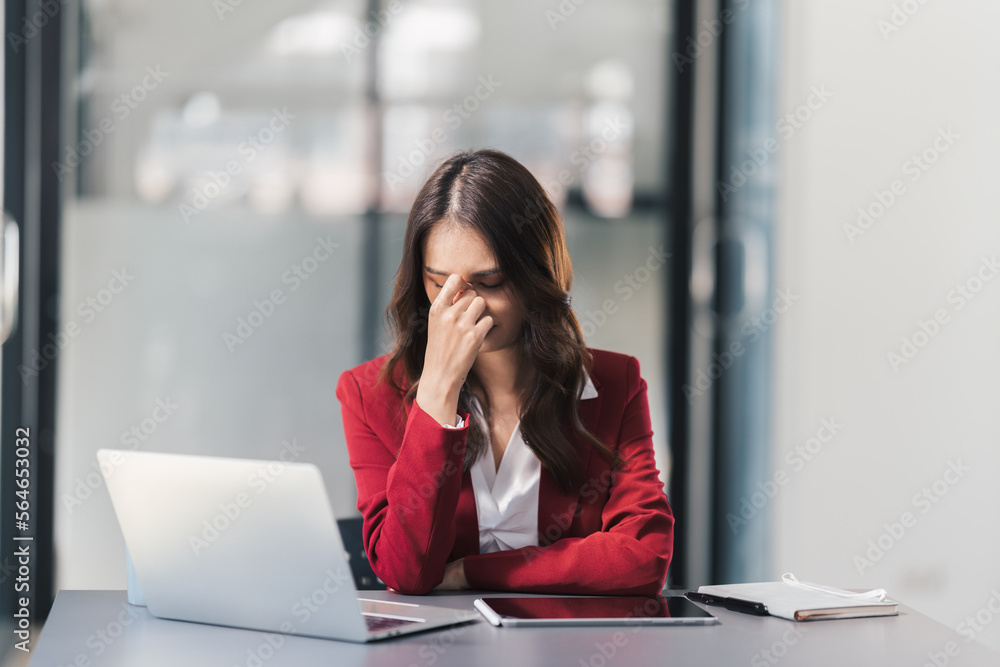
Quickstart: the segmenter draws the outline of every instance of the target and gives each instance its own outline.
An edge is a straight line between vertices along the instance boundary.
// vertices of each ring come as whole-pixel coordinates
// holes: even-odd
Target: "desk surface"
[[[82,591],[60,590],[31,659],[30,667],[106,666],[149,667],[169,666],[266,667],[319,665],[384,667],[421,667],[462,665],[605,667],[617,665],[796,666],[943,666],[997,667],[1000,656],[901,604],[899,616],[797,623],[773,617],[756,617],[711,607],[721,624],[701,627],[569,628],[495,628],[484,621],[362,645],[151,618],[146,609],[127,605],[125,591]],[[390,593],[366,591],[364,597],[422,602],[447,607],[471,609],[473,600],[482,594],[444,595],[413,598]]]

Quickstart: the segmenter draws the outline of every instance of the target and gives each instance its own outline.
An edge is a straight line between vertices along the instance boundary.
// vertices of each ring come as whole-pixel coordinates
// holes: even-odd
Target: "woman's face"
[[[494,326],[486,337],[479,352],[490,352],[506,348],[515,343],[523,327],[523,317],[511,293],[509,281],[513,277],[502,275],[492,252],[480,234],[473,229],[446,222],[439,222],[433,226],[425,241],[423,274],[425,290],[429,301],[433,302],[450,274],[456,273],[465,281],[471,283],[476,294],[484,299],[486,305],[484,314],[493,317]]]

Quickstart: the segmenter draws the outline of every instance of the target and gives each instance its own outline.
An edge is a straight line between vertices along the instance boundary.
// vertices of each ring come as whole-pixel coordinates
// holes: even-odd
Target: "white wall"
[[[975,278],[985,258],[1000,258],[998,192],[1000,43],[994,33],[1000,21],[1000,4],[989,0],[924,1],[786,0],[783,5],[780,111],[791,112],[806,101],[812,86],[824,86],[834,94],[781,148],[781,189],[777,281],[802,297],[776,324],[776,380],[773,466],[791,477],[770,502],[774,521],[771,575],[793,571],[800,579],[856,588],[885,587],[891,595],[953,628],[978,613],[984,628],[966,633],[1000,649],[1000,621],[987,605],[1000,606],[1000,446],[1000,276],[983,283],[975,298],[967,302],[953,289]],[[888,190],[896,178],[906,189],[879,219],[851,242],[843,227],[874,201],[873,190]],[[800,468],[786,459],[786,452],[817,434],[821,419],[834,417],[844,427]],[[911,338],[938,310],[946,321],[909,362],[892,369],[887,354],[901,352],[903,335]],[[908,161],[934,144],[940,128],[950,128],[959,137],[917,180]],[[895,31],[883,33],[878,21],[891,22],[894,4],[914,10]],[[957,462],[968,469],[948,483],[944,472]],[[938,483],[934,502],[916,495]],[[909,512],[909,525],[886,530]],[[886,553],[868,551],[880,538]]]

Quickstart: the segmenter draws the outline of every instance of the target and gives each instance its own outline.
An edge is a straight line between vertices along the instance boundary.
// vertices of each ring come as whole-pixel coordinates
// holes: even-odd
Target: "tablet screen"
[[[578,597],[484,598],[484,602],[502,617],[521,619],[614,619],[647,618],[709,618],[713,616],[681,596],[655,596],[651,597]]]

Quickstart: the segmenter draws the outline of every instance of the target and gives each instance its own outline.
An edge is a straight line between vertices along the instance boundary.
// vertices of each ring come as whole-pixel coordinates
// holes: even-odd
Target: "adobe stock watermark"
[[[448,651],[468,630],[473,625],[465,623],[455,626],[451,626],[444,630],[426,636],[426,643],[417,650],[417,655],[422,658],[422,664],[429,667],[439,662]],[[411,662],[407,667],[421,667],[415,662]]]
[[[95,459],[91,465],[93,471],[76,478],[72,493],[62,493],[61,500],[64,507],[71,514],[93,496],[94,492],[105,484],[105,475],[111,476],[116,468],[125,460],[121,453],[112,453],[104,463]],[[149,415],[121,433],[119,440],[120,445],[123,449],[134,450],[156,433],[160,426],[168,420],[180,406],[172,402],[169,397],[155,399],[155,406]]]
[[[952,314],[960,311],[975,298],[1000,271],[1000,263],[997,259],[997,255],[993,254],[990,258],[983,256],[979,266],[969,278],[958,283],[946,296],[947,303],[952,305],[951,312],[945,307],[937,308],[929,319],[918,319],[916,329],[912,334],[901,336],[899,349],[887,352],[887,362],[894,373],[898,373],[901,366],[909,364],[952,320]]]
[[[428,501],[438,496],[438,492],[446,483],[457,475],[461,477],[463,470],[462,454],[465,449],[465,439],[454,436],[449,457],[442,466],[431,475],[426,475],[423,481],[418,485],[409,487],[407,496],[405,500],[400,499],[390,506],[396,514],[405,519],[416,513],[426,509]]]
[[[238,317],[234,331],[225,331],[222,336],[224,342],[231,355],[241,345],[251,338],[256,331],[275,314],[278,308],[287,301],[287,295],[283,289],[275,288],[261,300],[253,300],[253,307],[247,315]],[[332,241],[332,233],[324,237],[317,237],[316,244],[310,253],[281,274],[281,283],[289,286],[289,292],[296,292],[333,254],[340,244]]]
[[[221,170],[208,172],[209,182],[193,189],[190,203],[182,201],[178,206],[178,210],[185,223],[190,223],[192,217],[199,215],[231,184],[233,177],[237,176],[288,127],[297,114],[289,113],[287,106],[283,106],[280,110],[276,107],[272,107],[272,116],[256,133],[249,135],[235,148],[239,159],[229,159]]]
[[[674,51],[671,57],[679,73],[683,73],[684,69],[687,65],[693,65],[696,59],[702,55],[705,49],[712,45],[721,35],[727,26],[735,20],[737,13],[731,8],[727,7],[721,11],[716,18],[703,20],[701,28],[694,37],[688,36],[683,53],[679,51]],[[736,10],[741,11],[749,7],[749,0],[733,0],[732,5]]]
[[[112,270],[110,279],[105,286],[92,296],[87,297],[77,305],[75,311],[82,320],[82,326],[74,319],[69,319],[56,334],[48,333],[49,342],[42,346],[40,351],[36,348],[29,354],[26,361],[18,366],[18,371],[25,386],[31,378],[38,377],[70,342],[80,334],[84,325],[92,323],[100,313],[104,312],[118,296],[135,279],[126,266],[119,270]]]
[[[843,230],[848,241],[853,245],[857,238],[863,235],[894,206],[899,199],[908,192],[907,183],[901,178],[894,178],[885,189],[875,189],[869,203],[857,209],[857,217],[854,224],[848,223],[843,224]],[[932,142],[919,152],[913,154],[901,164],[900,170],[910,183],[916,183],[940,159],[942,155],[950,150],[961,136],[953,131],[952,126],[937,128],[937,133]]]
[[[780,639],[776,640],[769,646],[760,651],[752,657],[750,663],[751,667],[769,667],[777,664],[788,654],[792,647],[799,643],[808,630],[803,623],[794,623],[784,631]]]
[[[758,315],[747,319],[741,326],[740,332],[744,338],[749,338],[747,345],[741,340],[732,341],[727,349],[720,354],[716,352],[712,354],[712,362],[705,368],[697,369],[693,384],[685,384],[682,389],[690,405],[712,387],[714,383],[746,353],[748,346],[756,343],[774,324],[780,315],[786,313],[801,296],[793,294],[790,289],[778,289],[770,307],[765,309]]]
[[[979,610],[973,615],[969,615],[955,627],[955,632],[966,638],[966,642],[971,642],[989,626],[996,617],[1000,616],[1000,590],[995,586],[990,592],[990,596]]]
[[[373,39],[386,29],[394,17],[403,11],[404,6],[401,0],[389,0],[385,7],[377,11],[370,11],[371,19],[362,26],[355,26],[350,43],[342,41],[339,47],[348,64],[352,63],[354,58],[358,56],[371,45]]]
[[[298,620],[300,625],[303,625],[346,585],[353,584],[353,577],[348,568],[342,567],[335,572],[329,568],[321,574],[323,580],[312,592],[293,604],[288,618],[279,624],[277,633],[264,632],[264,640],[247,649],[243,663],[233,663],[235,667],[261,667],[283,647],[288,638],[286,635],[295,635],[300,628],[292,622],[292,617]]]
[[[8,32],[7,38],[14,54],[18,54],[22,46],[26,45],[28,41],[34,38],[45,25],[60,12],[62,5],[66,4],[68,0],[39,0],[39,11],[34,12],[31,16],[22,17],[21,24],[18,32]]]
[[[285,471],[285,464],[295,461],[305,451],[305,447],[298,445],[294,437],[290,442],[284,441],[275,461],[262,461],[259,467],[248,477],[246,484],[249,490],[239,492],[230,500],[219,504],[214,514],[203,521],[199,529],[188,536],[188,542],[194,554],[198,555],[213,544],[230,528],[235,524],[248,508],[252,506],[254,498],[266,492],[270,487]],[[254,491],[252,496],[249,491]]]
[[[620,650],[624,648],[628,643],[628,638],[623,631],[619,630],[612,634],[608,641],[604,642],[594,642],[594,652],[590,654],[590,658],[580,658],[579,667],[605,667],[611,663]],[[638,624],[635,628],[642,628]]]
[[[141,614],[138,608],[124,602],[120,604],[123,610],[102,627],[87,637],[85,644],[91,651],[90,655],[96,658],[104,654],[127,630]],[[87,664],[79,661],[79,654],[73,664]]]
[[[540,534],[544,537],[548,544],[552,544],[567,535],[574,522],[581,517],[585,507],[592,507],[606,497],[612,485],[615,472],[612,468],[606,468],[598,475],[590,478],[581,486],[579,496],[584,502],[575,502],[572,508],[559,513],[549,514],[548,523],[543,530],[539,524]],[[538,546],[528,546],[517,550],[521,554],[525,564],[532,562],[534,559],[547,553],[546,547]]]
[[[582,514],[585,504],[592,506],[608,493],[613,479],[613,471],[609,468],[602,471],[599,476],[590,478],[586,483],[581,486],[580,496],[587,503],[579,502],[575,503],[573,511],[568,510],[559,514],[551,513],[550,518],[551,522],[541,533],[551,544],[562,538],[569,530],[574,520],[579,519]],[[526,564],[546,551],[539,547],[526,547],[520,550]]]
[[[750,523],[791,479],[798,472],[821,453],[825,446],[831,442],[845,426],[834,417],[820,419],[820,425],[813,436],[787,450],[784,460],[790,469],[778,468],[770,478],[756,483],[756,490],[740,499],[738,511],[726,513],[726,520],[734,535],[742,528]]]
[[[435,153],[438,147],[448,139],[448,133],[443,126],[438,126],[425,138],[413,140],[415,148],[408,153],[397,157],[394,171],[384,171],[383,176],[392,191],[402,182],[416,173],[418,167],[425,165]],[[481,104],[490,99],[503,82],[495,81],[493,74],[478,77],[478,83],[472,93],[453,105],[442,114],[442,120],[452,131],[456,130],[480,108]]]
[[[629,126],[617,116],[613,119],[606,118],[600,134],[581,144],[570,154],[570,162],[576,169],[563,169],[556,175],[556,180],[543,182],[542,185],[550,197],[557,198],[561,196],[562,190],[572,184],[576,176],[582,174],[602,155],[607,151],[609,147],[631,131]]]
[[[346,584],[353,584],[353,577],[348,567],[341,567],[336,573],[329,569],[324,573],[325,577],[319,586],[309,595],[302,598],[294,604],[291,610],[292,615],[298,619],[301,625],[307,623],[314,614],[329,601],[330,597],[335,594]]]
[[[892,35],[900,31],[921,8],[926,4],[927,0],[903,0],[903,2],[892,4],[892,10],[887,18],[881,18],[876,22],[876,26],[882,36],[884,41],[888,41]]]
[[[73,660],[66,663],[67,667],[89,667],[94,664],[93,659],[101,657],[106,652],[115,644],[144,612],[137,606],[123,602],[119,604],[122,610],[115,614],[105,623],[86,637],[84,644],[88,650],[77,653]]]
[[[227,15],[233,12],[243,4],[244,0],[213,0],[212,6],[220,22],[224,21]]]
[[[547,9],[544,14],[551,31],[555,32],[561,23],[565,23],[577,10],[581,6],[585,4],[588,0],[560,0],[555,9]]]
[[[867,541],[867,549],[863,554],[855,555],[852,561],[860,575],[880,561],[896,545],[901,541],[908,531],[916,526],[921,516],[928,514],[949,492],[953,487],[959,483],[972,468],[962,463],[961,459],[948,461],[942,475],[913,495],[910,503],[917,512],[905,511],[900,514],[897,521],[883,524],[884,531],[874,538]]]
[[[825,84],[811,86],[809,95],[804,102],[791,111],[784,114],[775,125],[775,131],[781,138],[780,142],[774,135],[763,141],[760,146],[746,150],[747,158],[738,164],[731,165],[727,181],[716,181],[716,187],[724,202],[747,183],[751,177],[767,164],[773,155],[779,152],[782,145],[781,141],[788,141],[834,96],[834,92],[828,90]]]
[[[624,631],[620,630],[612,633],[608,641],[598,641],[593,644],[595,651],[587,658],[580,658],[578,663],[580,667],[608,667],[619,653],[629,642],[629,638]],[[631,627],[631,633],[634,634],[642,630],[645,626],[642,619],[659,616],[663,612],[660,603],[652,598],[645,598],[641,602],[637,601],[632,610],[625,614],[625,619],[635,619],[635,621],[626,621],[626,627]]]
[[[591,336],[608,322],[610,316],[619,312],[620,304],[628,301],[651,280],[653,274],[666,264],[667,259],[672,258],[672,253],[665,252],[662,244],[657,248],[651,246],[647,247],[649,252],[644,262],[618,280],[613,287],[614,292],[622,296],[605,299],[596,310],[588,310],[582,314],[578,314],[580,325],[585,337]]]
[[[945,667],[956,657],[961,653],[961,647],[953,640],[947,640],[940,651],[930,651],[926,653],[928,660],[923,663],[922,667]]]
[[[146,73],[132,89],[115,98],[110,105],[110,115],[104,117],[98,121],[95,127],[81,130],[82,137],[75,146],[66,145],[63,162],[54,161],[51,165],[61,184],[82,163],[83,159],[93,153],[96,148],[103,143],[105,137],[113,133],[120,123],[126,120],[131,114],[162,82],[170,73],[161,70],[160,65],[146,67]]]

